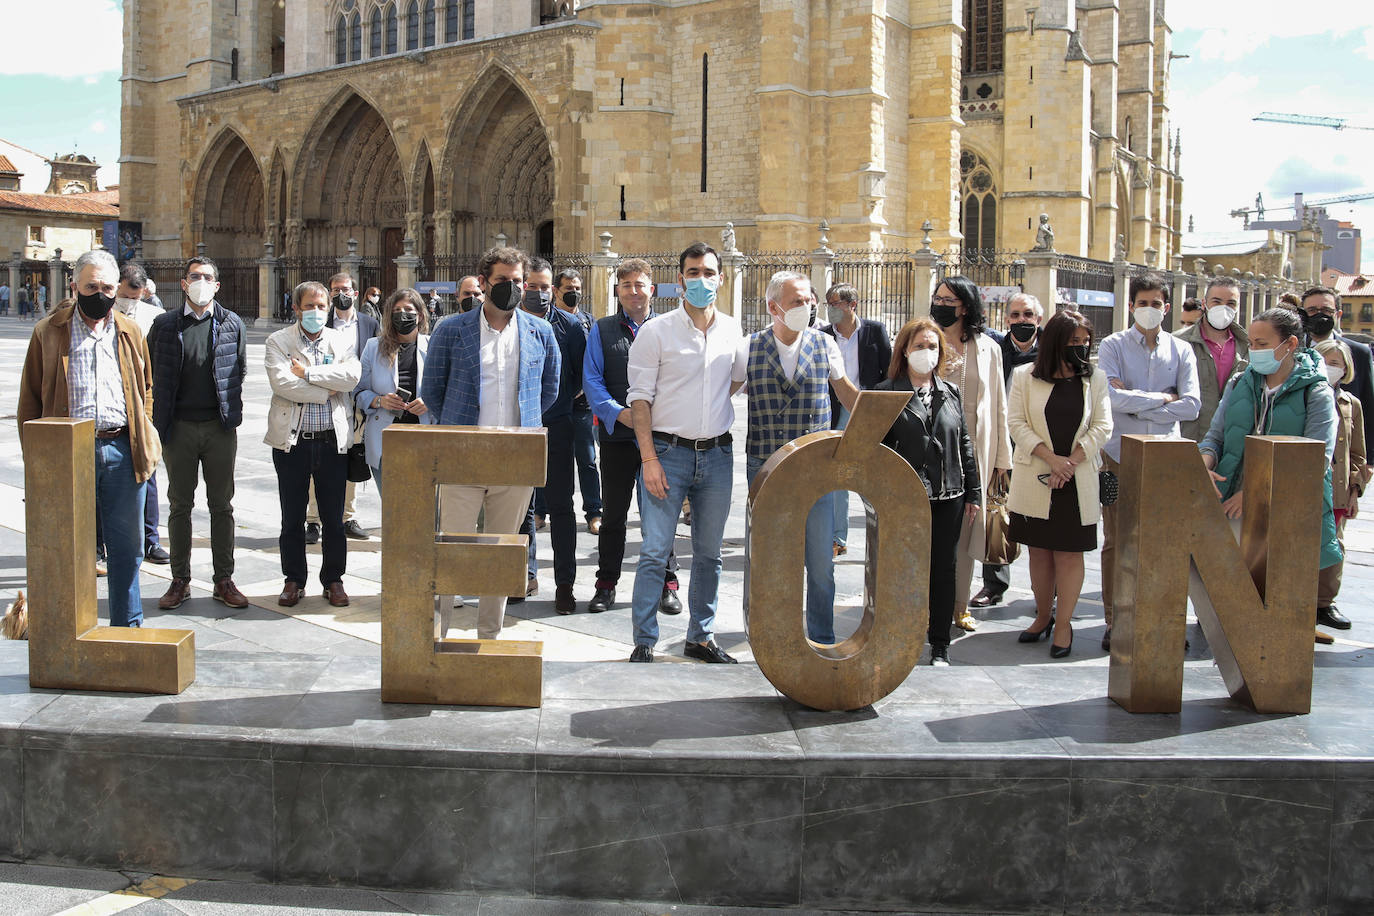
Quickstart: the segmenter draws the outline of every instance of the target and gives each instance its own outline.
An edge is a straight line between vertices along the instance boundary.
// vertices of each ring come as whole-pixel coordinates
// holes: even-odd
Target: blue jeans
[[[839,491],[822,495],[811,508],[807,516],[805,533],[806,611],[807,635],[814,642],[830,645],[835,643],[833,624],[833,607],[835,592],[832,534],[835,505]],[[766,460],[748,456],[746,468],[749,487]],[[747,607],[748,596],[747,588],[745,599]]]
[[[95,439],[96,501],[106,547],[110,626],[141,626],[143,616],[139,576],[143,553],[146,484],[136,482],[130,443],[127,433],[115,439]]]
[[[591,411],[574,408],[572,415],[573,429],[573,454],[577,467],[578,481],[582,495],[582,513],[587,520],[601,516],[603,512],[599,473],[597,463],[596,434],[593,424]]]
[[[833,531],[832,540],[834,545],[847,546],[847,538],[849,527],[849,490],[842,490],[832,493],[833,501]],[[840,405],[835,429],[844,430],[851,415],[849,410]]]
[[[712,626],[718,602],[718,587],[722,567],[721,552],[725,524],[730,510],[733,478],[733,445],[722,445],[702,452],[683,446],[672,446],[656,439],[654,445],[668,485],[667,497],[660,500],[644,489],[640,501],[642,544],[636,570],[632,600],[632,614],[635,645],[654,647],[659,637],[657,610],[662,594],[668,556],[672,548],[684,497],[691,500],[692,561],[688,595],[689,623],[686,637],[689,642],[706,643],[712,639]]]

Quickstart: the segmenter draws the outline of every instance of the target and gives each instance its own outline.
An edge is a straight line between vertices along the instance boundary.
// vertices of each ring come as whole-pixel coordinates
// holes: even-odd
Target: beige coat
[[[323,348],[332,356],[332,363],[309,366],[310,360],[299,346],[300,323],[293,324],[272,334],[266,342],[265,364],[272,392],[265,443],[273,448],[288,451],[296,445],[305,403],[329,403],[339,452],[346,452],[354,439],[352,391],[361,376],[361,364],[354,350],[353,333],[324,328],[321,332],[325,341]],[[299,378],[290,370],[293,357],[308,365],[305,378]]]
[[[1363,414],[1360,402],[1350,394],[1340,389],[1335,389],[1338,417],[1336,445],[1333,457],[1332,478],[1333,505],[1335,509],[1345,509],[1352,518],[1358,509],[1358,501],[1370,479],[1371,471],[1367,464],[1366,445],[1363,426]]]
[[[1039,480],[1039,475],[1049,473],[1049,464],[1032,453],[1040,443],[1053,450],[1045,415],[1045,407],[1053,388],[1052,383],[1031,377],[1032,363],[1018,368],[1013,373],[1008,408],[1010,432],[1015,443],[1014,464],[1008,500],[1008,510],[1028,517],[1044,519],[1049,517],[1051,497],[1050,485]],[[1085,386],[1083,416],[1074,438],[1074,444],[1084,450],[1086,458],[1074,471],[1082,525],[1096,524],[1101,515],[1098,474],[1101,464],[1101,450],[1111,435],[1113,423],[1106,376],[1100,369],[1094,368],[1089,385]]]
[[[976,373],[966,373],[967,381],[960,392],[976,458],[982,493],[988,492],[994,469],[1010,470],[1012,466],[1001,346],[983,333],[967,344],[965,358],[972,368],[976,360]],[[961,547],[971,556],[981,561],[986,553],[986,523],[980,506],[978,516],[964,525]],[[957,384],[959,379],[952,376],[948,381]]]

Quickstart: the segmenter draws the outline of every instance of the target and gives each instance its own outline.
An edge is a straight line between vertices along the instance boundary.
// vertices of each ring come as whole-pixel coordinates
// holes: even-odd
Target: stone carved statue
[[[1035,242],[1031,250],[1043,252],[1053,251],[1054,233],[1050,225],[1048,214],[1042,213],[1039,218],[1039,226],[1036,233]]]
[[[732,222],[727,222],[721,234],[722,250],[726,252],[732,252],[736,250],[736,238],[734,228]]]
[[[1127,258],[1127,251],[1128,251],[1124,234],[1120,234],[1117,236],[1115,256],[1117,261],[1125,261]]]

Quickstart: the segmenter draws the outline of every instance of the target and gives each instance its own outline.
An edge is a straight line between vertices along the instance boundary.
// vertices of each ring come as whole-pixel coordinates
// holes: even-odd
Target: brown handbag
[[[1010,520],[1007,505],[1007,475],[1002,475],[1002,483],[992,482],[986,494],[985,516],[986,530],[985,554],[983,562],[990,565],[1009,565],[1017,559],[1020,553],[1020,545],[1011,539],[1009,535]]]

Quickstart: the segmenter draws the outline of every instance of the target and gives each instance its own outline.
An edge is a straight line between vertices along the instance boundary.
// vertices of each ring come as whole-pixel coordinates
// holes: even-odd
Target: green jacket
[[[1224,500],[1241,490],[1245,441],[1248,435],[1277,435],[1319,438],[1326,445],[1320,568],[1326,568],[1342,561],[1342,552],[1337,537],[1333,509],[1330,453],[1334,435],[1334,402],[1321,366],[1322,361],[1313,350],[1307,349],[1296,352],[1294,369],[1275,395],[1268,415],[1261,419],[1260,412],[1264,397],[1265,378],[1250,370],[1232,379],[1222,401],[1218,416],[1202,446],[1217,455],[1215,471],[1226,479],[1218,484]],[[1220,428],[1220,449],[1215,449],[1218,424]],[[1315,431],[1314,425],[1332,428]],[[1326,422],[1313,424],[1325,416]]]

